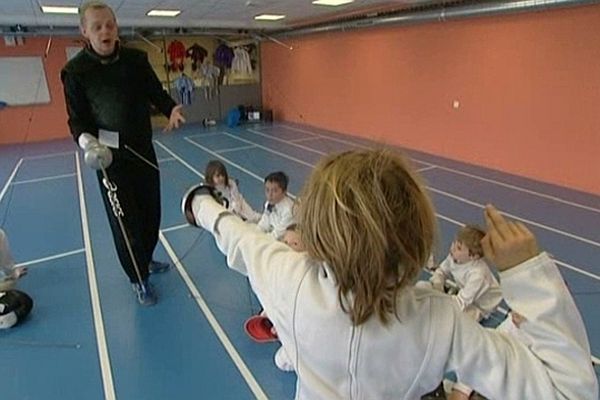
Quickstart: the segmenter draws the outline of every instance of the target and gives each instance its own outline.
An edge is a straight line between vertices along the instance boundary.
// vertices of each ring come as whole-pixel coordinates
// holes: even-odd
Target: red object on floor
[[[255,341],[261,343],[273,342],[278,340],[277,335],[273,333],[273,325],[270,320],[266,317],[262,315],[255,315],[246,320],[244,327],[247,334]]]

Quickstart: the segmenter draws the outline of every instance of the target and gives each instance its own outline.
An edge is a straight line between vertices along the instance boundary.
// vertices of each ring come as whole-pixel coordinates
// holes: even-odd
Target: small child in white
[[[281,240],[285,232],[287,227],[295,223],[293,214],[294,202],[287,194],[287,190],[289,179],[285,173],[279,171],[269,174],[265,179],[265,193],[266,199],[264,211],[260,220],[257,226],[264,232],[271,233],[275,239]]]
[[[207,184],[214,186],[229,203],[229,208],[232,212],[248,222],[257,223],[261,217],[261,214],[257,212],[249,205],[240,192],[234,179],[230,179],[224,164],[217,160],[211,160],[207,165],[205,171],[205,180]]]
[[[496,308],[502,300],[502,295],[500,287],[497,281],[483,257],[483,252],[481,241],[485,235],[484,231],[474,225],[466,225],[459,230],[450,248],[449,255],[433,273],[430,282],[434,289],[443,291],[447,279],[451,279],[456,285],[459,291],[453,297],[460,309],[477,321],[487,318]]]
[[[27,273],[27,268],[23,267],[16,267],[11,254],[5,232],[0,228],[0,329],[6,329],[15,325],[28,315],[33,305],[32,299],[26,294],[20,291],[14,289],[17,280]]]

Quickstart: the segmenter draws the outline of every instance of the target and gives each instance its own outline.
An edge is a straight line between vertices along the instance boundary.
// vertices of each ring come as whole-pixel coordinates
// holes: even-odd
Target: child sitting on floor
[[[294,223],[293,208],[294,210],[294,201],[287,195],[287,191],[289,179],[285,173],[279,171],[271,173],[265,177],[265,192],[266,200],[263,214],[258,223],[258,227],[264,232],[271,233],[275,239],[281,240],[285,232],[287,227]]]
[[[27,294],[15,289],[16,281],[27,273],[27,268],[23,267],[16,267],[9,249],[8,241],[4,231],[0,228],[0,329],[6,329],[14,326],[23,320],[29,313],[33,305],[33,301]]]
[[[261,214],[255,211],[246,201],[240,192],[236,183],[235,179],[231,179],[228,174],[224,164],[217,160],[211,160],[207,165],[205,171],[205,179],[206,183],[212,186],[228,201],[230,210],[243,219],[249,222],[256,223],[261,218]]]

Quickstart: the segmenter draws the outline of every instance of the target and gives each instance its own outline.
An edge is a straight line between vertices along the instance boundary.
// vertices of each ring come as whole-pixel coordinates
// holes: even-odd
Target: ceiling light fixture
[[[181,10],[168,10],[154,9],[149,11],[146,15],[150,16],[165,17],[175,17],[181,13]]]
[[[287,16],[284,15],[270,14],[262,14],[254,17],[255,20],[259,20],[274,21],[283,19]]]
[[[348,4],[354,2],[354,0],[315,0],[311,3],[317,5],[334,6],[338,6]]]
[[[78,7],[66,6],[41,6],[41,8],[43,13],[60,14],[78,14]]]

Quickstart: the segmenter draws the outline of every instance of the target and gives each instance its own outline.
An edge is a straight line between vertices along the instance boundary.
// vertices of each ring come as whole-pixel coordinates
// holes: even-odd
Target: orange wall
[[[66,62],[66,46],[83,46],[73,38],[53,38],[47,58],[43,58],[49,38],[41,38],[27,37],[23,46],[7,47],[2,39],[0,39],[0,57],[33,56],[38,56],[42,57],[51,100],[49,104],[7,107],[0,111],[0,144],[41,141],[59,138],[64,138],[69,136],[66,111],[62,84],[60,80],[60,71]]]
[[[593,193],[600,193],[600,5],[508,16],[314,35],[283,40],[294,47],[292,51],[273,43],[263,43],[262,52],[264,106],[273,109],[277,119],[301,123],[415,149]],[[460,108],[453,108],[453,100],[459,100]]]

